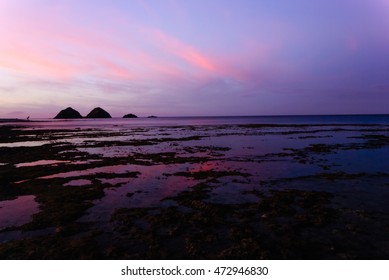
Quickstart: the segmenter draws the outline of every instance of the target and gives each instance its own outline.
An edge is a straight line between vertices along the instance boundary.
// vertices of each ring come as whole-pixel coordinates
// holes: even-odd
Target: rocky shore
[[[141,128],[110,127],[96,128],[42,128],[39,124],[27,127],[0,126],[0,259],[388,259],[389,239],[386,234],[389,226],[388,191],[389,175],[385,170],[385,160],[389,145],[388,127],[377,125],[353,126],[263,125],[178,126]],[[360,165],[351,158],[364,154],[366,164]]]

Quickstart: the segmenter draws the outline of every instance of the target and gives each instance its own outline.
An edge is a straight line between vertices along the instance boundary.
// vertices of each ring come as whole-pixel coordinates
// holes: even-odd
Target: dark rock
[[[99,107],[95,108],[85,117],[88,118],[111,118],[111,115],[103,109]]]
[[[157,118],[157,116],[151,115],[152,116],[148,116],[148,118]]]
[[[122,117],[124,118],[139,118],[134,114],[130,114],[132,113],[128,114],[127,114]]]
[[[69,107],[65,109],[60,111],[54,118],[55,119],[67,119],[82,118],[81,114],[77,111],[70,107]]]

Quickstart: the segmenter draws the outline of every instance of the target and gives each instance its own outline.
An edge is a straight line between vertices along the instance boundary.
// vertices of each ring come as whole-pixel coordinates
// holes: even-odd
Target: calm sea
[[[213,117],[170,117],[148,118],[144,118],[124,119],[120,118],[104,119],[88,119],[66,120],[40,119],[32,120],[42,122],[38,125],[47,126],[78,126],[109,126],[113,125],[122,126],[170,126],[193,125],[225,125],[248,124],[284,124],[288,125],[299,124],[315,125],[324,124],[337,124],[341,125],[354,124],[359,124],[366,125],[372,124],[389,125],[389,115],[311,115],[307,116],[247,116]],[[35,122],[30,122],[34,125],[38,124]],[[23,125],[27,124],[25,121]]]

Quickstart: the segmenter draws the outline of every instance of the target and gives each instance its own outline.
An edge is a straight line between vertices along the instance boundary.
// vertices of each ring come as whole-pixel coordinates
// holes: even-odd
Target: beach
[[[44,120],[24,122],[5,121],[0,124],[0,259],[388,259],[389,255],[389,160],[389,116],[379,116],[308,117],[238,118],[168,118],[129,120],[96,120],[62,121]]]

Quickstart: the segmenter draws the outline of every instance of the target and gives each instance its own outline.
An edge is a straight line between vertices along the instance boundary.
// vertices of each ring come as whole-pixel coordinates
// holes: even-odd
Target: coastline
[[[22,119],[8,119],[0,118],[0,123],[8,123],[23,122],[31,122],[30,120]]]

